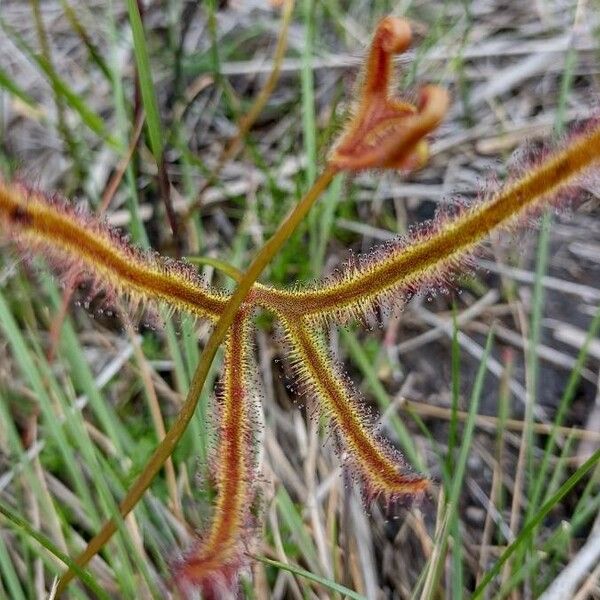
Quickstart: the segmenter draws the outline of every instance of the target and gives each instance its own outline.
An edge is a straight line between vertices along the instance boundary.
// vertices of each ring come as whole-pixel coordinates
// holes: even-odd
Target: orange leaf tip
[[[411,30],[406,20],[395,17],[386,17],[379,23],[365,67],[365,75],[356,112],[330,156],[330,164],[337,169],[355,171],[373,168],[387,168],[409,170],[422,166],[428,156],[427,145],[424,137],[437,127],[447,111],[449,100],[447,91],[431,84],[420,89],[417,105],[390,96],[390,84],[392,72],[392,56],[406,50],[411,40]]]

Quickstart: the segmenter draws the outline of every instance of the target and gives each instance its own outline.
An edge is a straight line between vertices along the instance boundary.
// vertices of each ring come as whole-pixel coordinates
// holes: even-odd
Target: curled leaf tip
[[[439,86],[429,85],[421,88],[416,105],[391,96],[390,91],[392,75],[392,56],[408,49],[412,38],[410,26],[406,20],[395,17],[385,17],[379,24],[372,42],[370,52],[366,62],[364,79],[356,112],[331,154],[330,164],[337,169],[355,171],[373,168],[386,168],[411,170],[422,166],[428,157],[428,148],[424,137],[438,126],[446,113],[449,102],[448,92]]]

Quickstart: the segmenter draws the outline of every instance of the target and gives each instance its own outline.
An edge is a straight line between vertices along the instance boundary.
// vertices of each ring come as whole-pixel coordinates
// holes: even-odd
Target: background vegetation
[[[375,173],[337,179],[304,226],[273,262],[265,278],[285,285],[331,273],[349,255],[403,232],[459,198],[474,201],[537,152],[536,141],[563,134],[570,123],[598,113],[598,4],[556,0],[545,2],[296,0],[281,78],[239,154],[213,178],[219,156],[271,70],[282,11],[266,2],[142,2],[142,29],[129,19],[134,2],[0,1],[0,168],[3,174],[82,201],[130,234],[132,241],[170,255],[216,257],[242,268],[310,183],[346,117],[362,53],[379,18],[390,12],[412,18],[419,42],[405,60],[400,86],[430,81],[449,87],[454,107],[434,140],[429,166],[409,176]],[[591,184],[589,197],[574,213],[549,215],[511,240],[496,237],[454,291],[417,297],[396,317],[384,315],[370,325],[330,331],[335,350],[389,435],[416,468],[439,481],[431,498],[390,512],[375,503],[365,511],[351,479],[342,475],[335,445],[298,396],[270,321],[259,316],[256,376],[264,391],[263,540],[255,550],[259,559],[243,586],[246,598],[344,598],[334,581],[367,598],[463,598],[478,590],[488,597],[600,597],[600,469],[579,470],[600,443],[600,312],[600,231],[598,202]],[[25,260],[6,245],[0,256],[0,523],[0,598],[46,598],[65,565],[56,557],[76,555],[116,507],[180,406],[208,329],[178,315],[143,315],[115,299],[110,306],[91,289],[77,290],[71,299],[40,256]],[[209,450],[214,439],[213,394],[208,390],[192,427],[167,468],[103,553],[90,564],[88,587],[71,585],[69,597],[163,598],[169,595],[169,562],[190,543],[192,530],[206,522],[211,510]],[[205,276],[226,288],[233,283],[205,264]],[[187,225],[183,217],[204,188],[201,201]],[[133,326],[115,314],[120,310],[132,316]],[[517,159],[510,154],[533,139]]]

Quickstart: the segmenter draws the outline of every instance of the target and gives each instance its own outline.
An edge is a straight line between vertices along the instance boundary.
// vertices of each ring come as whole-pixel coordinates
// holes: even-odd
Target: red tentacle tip
[[[394,17],[385,17],[378,25],[365,66],[364,79],[356,111],[330,156],[330,164],[337,169],[354,171],[372,168],[390,168],[408,170],[418,168],[424,164],[428,155],[428,146],[423,138],[440,124],[448,108],[449,98],[445,89],[431,85],[422,88],[416,105],[391,96],[392,56],[407,50],[412,36],[408,21]]]
[[[193,598],[196,591],[200,591],[204,600],[213,600],[234,599],[239,597],[239,578],[242,571],[248,566],[249,561],[242,547],[234,549],[231,553],[217,551],[215,555],[205,556],[193,551],[172,566],[172,580],[173,584],[184,598]]]
[[[378,25],[374,38],[373,44],[379,44],[382,50],[387,53],[394,54],[400,53],[406,50],[409,46],[412,40],[412,32],[409,23],[404,19],[391,16],[387,16],[382,19]]]

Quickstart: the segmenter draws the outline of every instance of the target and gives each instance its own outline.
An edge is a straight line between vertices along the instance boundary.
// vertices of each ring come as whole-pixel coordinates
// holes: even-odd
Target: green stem
[[[154,452],[143,471],[128,492],[120,504],[120,513],[123,518],[135,507],[177,445],[192,418],[212,362],[232,323],[238,310],[246,298],[253,285],[267,265],[305,217],[314,203],[329,184],[338,171],[329,165],[294,209],[258,253],[252,262],[230,298],[205,347],[193,377],[186,400],[176,420]],[[79,567],[84,567],[117,530],[116,520],[110,519],[89,543],[85,550],[75,561]],[[75,571],[70,568],[60,579],[57,589],[57,598],[75,576]]]

